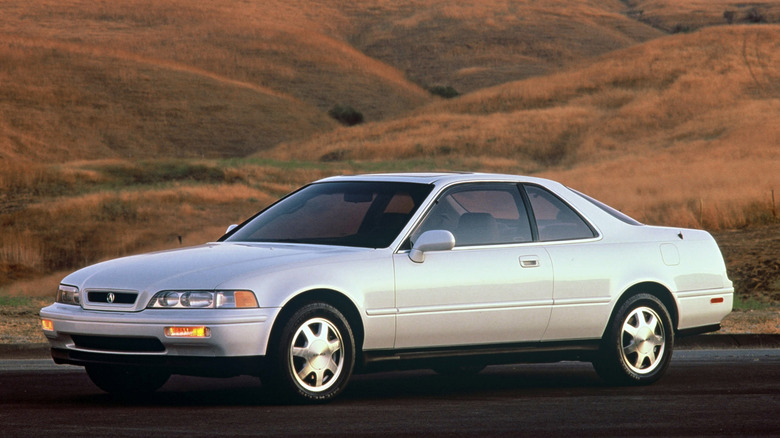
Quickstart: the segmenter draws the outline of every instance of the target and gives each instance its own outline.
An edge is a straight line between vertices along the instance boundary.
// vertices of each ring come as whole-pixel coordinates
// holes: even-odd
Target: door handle
[[[520,256],[519,260],[521,267],[526,268],[530,268],[539,267],[540,265],[540,259],[536,256]]]

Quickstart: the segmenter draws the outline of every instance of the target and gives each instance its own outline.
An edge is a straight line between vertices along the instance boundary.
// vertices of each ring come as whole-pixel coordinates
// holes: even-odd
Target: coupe
[[[276,395],[292,402],[326,402],[341,394],[354,372],[424,366],[446,374],[472,374],[491,364],[537,361],[579,360],[592,362],[597,373],[611,384],[648,384],[659,380],[669,365],[676,337],[718,330],[722,319],[732,310],[733,288],[716,241],[706,231],[645,225],[592,198],[556,182],[540,178],[476,173],[420,173],[328,177],[291,193],[229,231],[216,241],[198,246],[114,259],[78,270],[61,280],[55,303],[40,310],[42,325],[56,363],[84,366],[90,379],[100,388],[111,393],[143,393],[159,389],[172,374],[215,376],[255,375]]]

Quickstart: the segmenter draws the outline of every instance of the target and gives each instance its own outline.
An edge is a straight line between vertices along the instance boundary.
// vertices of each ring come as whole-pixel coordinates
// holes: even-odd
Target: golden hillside
[[[58,160],[63,158],[181,156],[242,156],[284,140],[300,138],[336,126],[326,111],[337,103],[358,106],[369,120],[403,112],[431,99],[428,93],[406,80],[400,72],[357,51],[347,43],[329,34],[333,21],[325,14],[325,6],[312,11],[319,24],[284,1],[257,2],[189,0],[101,2],[73,0],[8,0],[0,10],[0,66],[0,158],[36,158]]]
[[[565,178],[570,184],[586,189],[593,188],[607,200],[615,200],[641,217],[649,217],[640,204],[643,190],[673,192],[685,178],[686,195],[671,195],[672,208],[702,199],[705,193],[718,193],[718,202],[741,204],[768,195],[772,187],[780,187],[780,150],[780,26],[713,27],[695,33],[670,36],[602,56],[590,65],[558,74],[516,82],[472,93],[454,100],[429,105],[402,119],[336,131],[301,142],[284,144],[265,155],[278,159],[318,157],[322,160],[374,160],[460,157],[470,159],[475,167],[490,165],[527,173],[543,172]],[[618,183],[623,194],[609,193],[609,186]],[[685,217],[682,224],[695,225],[694,218]]]
[[[364,53],[401,69],[414,82],[424,85],[449,85],[464,93],[506,82],[549,73],[576,62],[661,36],[663,32],[625,16],[626,5],[616,0],[549,0],[542,2],[531,0],[489,0],[462,2],[447,0],[371,0],[360,2],[351,15],[357,27],[349,37],[351,42]]]
[[[371,121],[395,117],[434,100],[422,87],[435,84],[454,85],[463,92],[543,73],[661,35],[659,31],[625,16],[622,2],[560,0],[549,2],[494,0],[464,3],[445,0],[371,0],[346,4],[342,1],[270,0],[248,2],[236,0],[129,0],[118,2],[79,0],[5,0],[0,11],[0,155],[6,159],[35,159],[54,160],[99,157],[237,157],[283,142],[304,138],[338,126],[326,114],[334,105],[351,105]]]
[[[22,160],[56,161],[106,157],[144,157],[159,156],[202,157],[242,156],[285,140],[298,139],[319,131],[333,129],[335,122],[313,107],[293,97],[253,84],[235,80],[185,65],[145,58],[127,53],[88,48],[76,44],[14,38],[0,41],[1,86],[0,115],[0,158],[11,161]]]
[[[688,32],[704,27],[729,24],[760,23],[780,23],[780,3],[775,0],[759,0],[748,2],[735,0],[629,0],[625,2],[628,7],[627,14],[645,23],[668,32]]]

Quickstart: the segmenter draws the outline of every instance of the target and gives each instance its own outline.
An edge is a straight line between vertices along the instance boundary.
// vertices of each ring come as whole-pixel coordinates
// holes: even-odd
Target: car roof
[[[383,181],[394,182],[408,182],[424,184],[445,185],[464,182],[525,182],[541,184],[545,185],[558,184],[550,180],[533,177],[514,175],[471,172],[432,172],[428,173],[385,173],[327,177],[316,182],[354,181],[377,182]]]

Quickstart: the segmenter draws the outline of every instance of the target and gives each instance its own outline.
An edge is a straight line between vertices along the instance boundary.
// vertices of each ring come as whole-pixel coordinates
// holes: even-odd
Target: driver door
[[[527,342],[540,340],[549,322],[552,303],[552,264],[549,256],[543,247],[533,242],[528,215],[517,185],[510,183],[485,183],[455,186],[444,192],[412,236],[412,241],[425,231],[437,229],[450,231],[455,237],[455,246],[452,250],[427,252],[422,263],[413,262],[407,253],[394,254],[397,316],[396,349]]]

